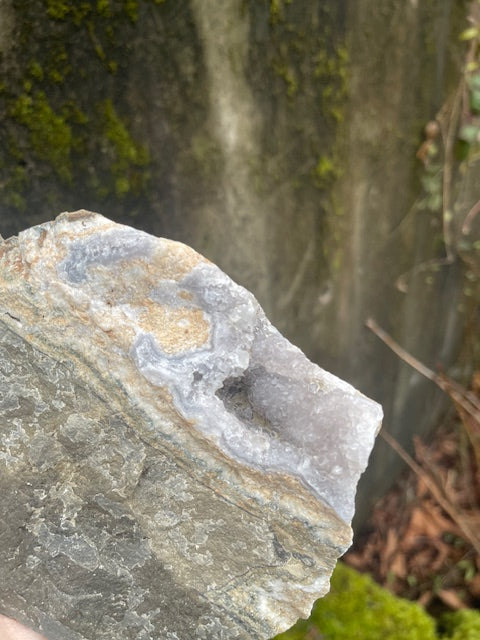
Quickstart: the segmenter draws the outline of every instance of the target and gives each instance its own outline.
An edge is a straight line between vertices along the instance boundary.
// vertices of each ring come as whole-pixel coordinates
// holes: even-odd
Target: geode
[[[366,465],[382,416],[380,406],[311,362],[270,324],[254,297],[190,247],[114,223],[97,214],[83,211],[61,214],[55,221],[36,226],[0,243],[0,550],[0,611],[44,633],[51,640],[176,640],[267,639],[309,613],[313,601],[325,593],[337,558],[349,546],[356,484]]]

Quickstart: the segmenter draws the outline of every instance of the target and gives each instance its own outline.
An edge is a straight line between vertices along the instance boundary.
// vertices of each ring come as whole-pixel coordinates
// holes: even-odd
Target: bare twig
[[[287,308],[291,303],[295,295],[301,286],[306,273],[307,273],[309,264],[314,259],[314,254],[315,244],[313,238],[312,238],[309,243],[289,288],[284,295],[280,297],[278,304],[279,308],[282,309]]]
[[[422,363],[403,348],[370,317],[366,322],[366,326],[390,348],[395,353],[404,361],[421,374],[428,379],[432,381],[451,397],[454,402],[462,408],[465,412],[473,417],[480,425],[480,401],[473,394],[469,394],[463,387],[443,374],[437,374]]]
[[[366,323],[367,327],[373,332],[395,353],[404,361],[428,379],[432,381],[443,391],[449,395],[461,419],[471,443],[477,464],[478,469],[480,469],[480,399],[444,374],[438,374],[427,367],[394,341],[392,337],[380,327],[373,319],[369,318]]]
[[[437,377],[435,373],[411,355],[396,342],[393,339],[390,335],[379,326],[373,318],[368,318],[365,324],[378,337],[397,355],[425,377],[433,381]]]
[[[425,472],[422,468],[394,438],[386,431],[382,429],[379,434],[406,463],[418,477],[420,477],[434,498],[440,506],[452,519],[462,531],[467,539],[478,554],[480,555],[480,539],[475,532],[470,526],[465,517],[449,500],[445,498],[441,489],[427,472]]]

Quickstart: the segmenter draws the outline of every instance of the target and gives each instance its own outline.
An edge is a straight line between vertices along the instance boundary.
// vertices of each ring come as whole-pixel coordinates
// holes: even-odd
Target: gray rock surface
[[[382,416],[379,406],[312,363],[271,326],[254,297],[189,247],[118,225],[96,214],[79,210],[0,242],[0,610],[44,633],[51,640],[177,640],[266,639],[309,614],[313,601],[325,593],[337,557],[350,545],[356,483],[366,465]]]

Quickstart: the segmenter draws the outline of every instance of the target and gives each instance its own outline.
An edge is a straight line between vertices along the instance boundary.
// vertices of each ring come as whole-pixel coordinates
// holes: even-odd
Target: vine
[[[478,254],[477,259],[466,259],[476,278],[480,275],[478,271],[480,267],[480,240],[473,238],[473,228],[474,220],[480,212],[480,199],[466,213],[456,202],[459,189],[455,187],[457,181],[462,181],[471,167],[480,159],[480,0],[472,0],[468,17],[469,26],[460,35],[460,40],[467,44],[462,67],[461,77],[455,90],[451,96],[443,105],[435,117],[425,128],[425,140],[417,152],[417,157],[425,167],[421,179],[423,194],[413,206],[434,213],[440,212],[442,221],[442,239],[445,251],[445,257],[431,261],[427,264],[421,265],[421,269],[442,264],[451,264],[459,256],[465,260],[466,256],[465,249],[472,250]]]

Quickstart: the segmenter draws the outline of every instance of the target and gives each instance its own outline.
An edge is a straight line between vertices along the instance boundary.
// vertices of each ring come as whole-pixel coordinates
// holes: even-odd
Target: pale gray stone
[[[0,520],[0,609],[44,633],[50,640],[91,639],[267,639],[309,613],[313,601],[325,593],[336,559],[350,545],[356,483],[366,465],[382,416],[380,406],[310,362],[271,326],[253,296],[189,247],[116,224],[96,214],[82,211],[60,215],[55,221],[25,231],[0,245]]]

